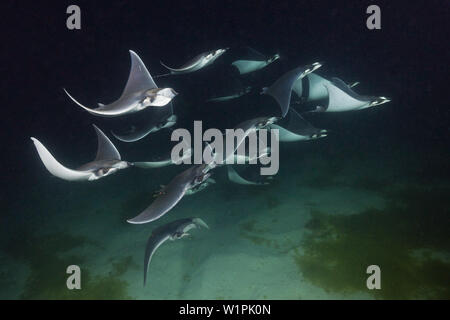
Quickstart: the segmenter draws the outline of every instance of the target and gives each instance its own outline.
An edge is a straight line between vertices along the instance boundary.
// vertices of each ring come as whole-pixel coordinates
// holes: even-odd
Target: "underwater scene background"
[[[68,1],[34,3],[10,1],[2,2],[2,82],[2,177],[0,239],[0,299],[450,299],[450,198],[448,70],[449,63],[448,40],[450,7],[448,1],[425,2],[377,1],[381,9],[381,31],[366,28],[368,2],[278,1],[222,1],[218,2],[132,1],[76,1],[82,12],[81,30],[66,29]],[[29,137],[38,137],[63,164],[73,169],[94,157],[96,144],[92,123],[100,127],[128,161],[152,161],[170,153],[170,130],[161,130],[133,143],[120,142],[109,133],[126,123],[143,119],[148,113],[147,109],[129,117],[109,119],[90,115],[67,98],[62,88],[69,88],[77,98],[92,105],[115,100],[123,88],[130,66],[128,49],[137,52],[153,76],[168,72],[159,60],[175,65],[201,52],[221,48],[233,50],[247,46],[269,55],[279,52],[281,59],[246,77],[239,77],[226,55],[209,68],[182,76],[154,78],[158,85],[172,87],[180,94],[172,101],[179,128],[191,128],[194,120],[202,120],[205,128],[233,128],[237,123],[262,115],[279,116],[279,107],[270,97],[262,98],[259,89],[271,84],[289,69],[319,61],[324,65],[316,72],[325,77],[337,76],[349,82],[360,82],[355,92],[391,97],[391,102],[364,110],[334,113],[308,113],[303,116],[316,127],[330,131],[326,138],[302,142],[280,143],[280,170],[268,185],[240,185],[229,182],[225,168],[217,168],[212,176],[217,182],[181,201],[158,221],[140,225],[126,223],[154,201],[152,194],[188,166],[184,165],[145,170],[133,168],[93,182],[69,182],[51,176],[41,162]],[[211,229],[193,230],[190,238],[164,243],[152,258],[145,288],[142,282],[146,241],[155,227],[184,217],[200,217]],[[256,88],[248,95],[222,103],[205,103],[205,99],[237,86]],[[82,290],[68,290],[66,267],[78,264],[82,271]],[[369,291],[366,286],[368,265],[380,265],[382,289]]]

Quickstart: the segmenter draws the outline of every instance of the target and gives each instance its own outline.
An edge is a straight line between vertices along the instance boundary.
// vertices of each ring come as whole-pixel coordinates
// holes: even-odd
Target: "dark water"
[[[272,1],[249,1],[180,3],[176,2],[80,1],[82,30],[70,31],[65,26],[69,1],[31,3],[6,1],[2,7],[1,96],[2,100],[2,211],[0,228],[0,297],[4,299],[128,299],[305,299],[354,298],[397,299],[449,299],[450,201],[448,70],[449,4],[445,1],[413,3],[380,1],[382,30],[366,29],[366,8],[372,2]],[[231,128],[243,121],[261,115],[280,115],[275,102],[258,94],[260,88],[269,85],[291,68],[321,60],[324,64],[316,73],[328,78],[337,76],[348,82],[358,81],[357,93],[391,97],[391,103],[359,111],[304,115],[311,124],[331,131],[326,139],[280,144],[280,170],[269,186],[260,187],[231,184],[226,177],[226,169],[220,168],[213,174],[217,184],[184,199],[161,220],[149,224],[133,225],[126,223],[153,201],[152,193],[184,169],[174,166],[149,170],[130,169],[94,182],[67,182],[51,176],[44,168],[29,137],[38,137],[62,163],[73,168],[92,159],[96,149],[93,122],[105,131],[127,161],[151,161],[169,153],[170,130],[162,130],[136,143],[123,143],[112,138],[109,131],[124,124],[120,119],[106,119],[88,114],[65,97],[63,87],[87,105],[115,100],[122,90],[129,72],[129,49],[137,52],[153,76],[167,72],[158,61],[176,66],[200,52],[229,46],[230,50],[212,66],[190,75],[154,79],[161,86],[171,86],[181,94],[174,99],[174,108],[179,120],[176,127],[192,128],[193,120],[202,120],[204,127]],[[150,265],[148,286],[141,286],[145,241],[155,227],[179,218],[197,216],[208,222],[211,230],[193,230],[191,238],[168,243],[159,249]],[[282,59],[247,77],[240,77],[229,65],[244,45],[268,55],[279,53]],[[205,104],[204,99],[247,84],[255,88],[251,95],[225,103]],[[81,266],[83,290],[70,292],[66,287],[66,267],[73,264]],[[380,265],[382,290],[367,290],[367,266]],[[143,120],[138,113],[126,121]]]

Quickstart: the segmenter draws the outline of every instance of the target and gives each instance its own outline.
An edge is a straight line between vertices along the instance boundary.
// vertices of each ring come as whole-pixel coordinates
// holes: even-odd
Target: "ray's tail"
[[[153,76],[153,78],[157,78],[164,77],[172,75],[172,73],[168,73],[164,74]]]

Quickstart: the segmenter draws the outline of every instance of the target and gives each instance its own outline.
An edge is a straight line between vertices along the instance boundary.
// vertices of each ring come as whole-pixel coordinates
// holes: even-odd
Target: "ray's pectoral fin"
[[[44,165],[49,172],[53,175],[59,178],[69,181],[74,181],[87,180],[91,177],[92,173],[88,171],[79,171],[70,169],[65,167],[56,160],[40,141],[33,137],[31,138]]]
[[[149,207],[142,212],[137,216],[131,219],[127,220],[128,223],[135,224],[142,224],[150,222],[156,220],[162,216],[167,212],[173,208],[182,198],[184,196],[186,191],[184,185],[169,185],[164,189],[164,193],[160,194]]]
[[[148,269],[152,258],[156,250],[166,241],[170,239],[170,235],[167,234],[165,235],[152,234],[149,238],[147,242],[145,253],[144,264],[144,286],[146,285]]]
[[[85,106],[79,102],[70,94],[69,93],[64,87],[63,89],[64,91],[69,98],[76,104],[90,113],[98,115],[102,115],[104,114],[100,111],[106,106],[104,105],[101,106],[97,109],[92,109]]]
[[[210,229],[208,225],[200,218],[193,218],[193,222],[194,222],[196,226],[201,227],[208,229]]]
[[[272,96],[278,103],[281,109],[282,117],[284,118],[288,112],[291,98],[291,94],[294,84],[297,80],[302,78],[319,68],[321,64],[317,62],[310,65],[299,67],[292,70],[288,72],[283,75],[268,88],[263,90],[262,94],[267,94]]]
[[[96,157],[94,161],[107,160],[121,160],[121,158],[120,154],[117,149],[107,136],[95,125],[93,125],[97,135],[98,144],[97,153]]]
[[[147,281],[147,276],[149,265],[154,254],[159,247],[168,240],[176,240],[185,238],[190,236],[189,230],[197,228],[204,228],[209,229],[208,225],[200,218],[185,218],[183,219],[179,219],[158,227],[154,229],[152,233],[147,242],[144,259],[144,287]]]
[[[247,180],[240,176],[237,172],[231,165],[227,166],[227,175],[229,180],[237,184],[246,185],[266,185],[269,183],[263,183],[255,182]]]
[[[172,73],[178,73],[187,71],[194,68],[199,65],[200,65],[201,61],[200,59],[193,62],[193,63],[183,67],[177,68],[170,67],[161,61],[160,62],[161,65],[167,69]]]
[[[122,97],[128,95],[139,92],[145,91],[151,89],[158,88],[154,81],[152,77],[148,71],[146,67],[138,55],[133,51],[129,50],[131,61],[131,66],[129,75],[127,83],[122,93]]]
[[[106,105],[99,103],[97,109],[92,109],[85,106],[79,102],[64,89],[65,92],[72,101],[90,113],[95,115],[109,117],[117,116],[131,112],[136,111],[136,102],[137,104],[144,91],[157,88],[156,84],[142,61],[136,53],[130,50],[131,66],[128,80],[120,98],[110,104]]]

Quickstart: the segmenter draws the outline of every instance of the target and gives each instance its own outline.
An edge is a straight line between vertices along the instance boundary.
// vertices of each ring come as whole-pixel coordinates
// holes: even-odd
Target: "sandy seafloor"
[[[421,177],[423,161],[432,161],[430,167],[442,165],[444,160],[414,159],[406,152],[394,148],[382,157],[375,153],[323,152],[313,146],[316,142],[294,143],[281,147],[280,172],[269,186],[247,186],[232,184],[225,177],[224,167],[214,173],[217,183],[200,192],[184,198],[173,210],[156,222],[143,225],[129,225],[125,220],[136,215],[153,201],[150,193],[183,169],[178,167],[149,170],[131,169],[92,183],[70,183],[51,177],[42,165],[38,180],[16,198],[9,208],[11,215],[2,224],[2,247],[0,253],[0,299],[311,299],[377,299],[450,298],[448,285],[450,265],[449,252],[448,187],[445,182]],[[143,260],[146,241],[154,227],[181,217],[200,217],[209,224],[211,230],[201,229],[191,230],[192,237],[166,243],[158,249],[150,265],[147,287],[143,287]],[[72,264],[80,265],[82,272],[82,290],[70,291],[65,288],[66,267]],[[383,289],[371,291],[366,288],[366,267],[371,264],[381,265]]]

